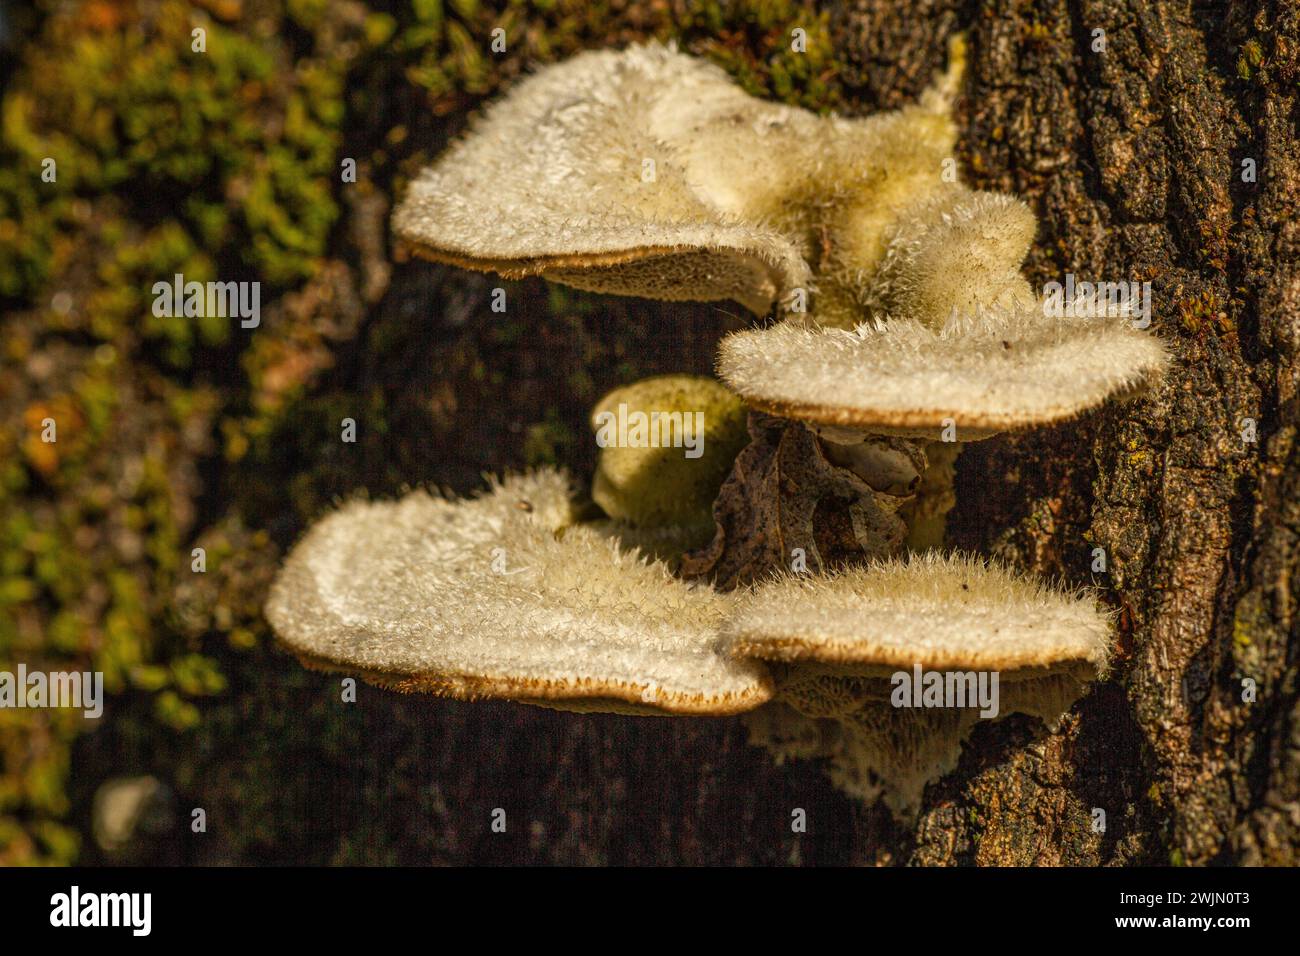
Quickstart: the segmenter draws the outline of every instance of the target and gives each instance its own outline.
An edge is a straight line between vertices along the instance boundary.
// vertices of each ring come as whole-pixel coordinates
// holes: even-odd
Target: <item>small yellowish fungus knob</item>
[[[709,377],[670,375],[646,379],[611,391],[592,410],[592,426],[601,449],[592,492],[593,499],[611,517],[641,527],[686,526],[712,526],[712,504],[738,453],[748,442],[745,405],[735,394]]]

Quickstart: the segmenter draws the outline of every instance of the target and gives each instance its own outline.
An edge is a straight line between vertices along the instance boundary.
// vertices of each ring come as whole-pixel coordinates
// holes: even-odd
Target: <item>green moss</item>
[[[691,51],[705,55],[730,72],[749,93],[825,112],[841,104],[842,91],[836,79],[836,56],[829,28],[829,14],[810,5],[786,0],[746,0],[738,3],[706,2],[686,5],[682,17],[672,27]]]
[[[1242,47],[1237,62],[1237,74],[1243,80],[1250,80],[1253,74],[1262,65],[1264,58],[1263,49],[1258,40],[1252,38],[1246,41]]]
[[[1223,336],[1235,334],[1236,326],[1229,312],[1230,304],[1225,302],[1219,294],[1210,288],[1196,295],[1183,298],[1177,304],[1180,321],[1184,328],[1197,335],[1208,333]]]
[[[0,117],[4,132],[0,188],[0,294],[30,299],[52,271],[57,235],[75,221],[73,197],[117,191],[120,186],[151,209],[173,207],[179,214],[161,228],[174,245],[178,230],[215,260],[229,260],[260,272],[267,282],[284,284],[308,276],[337,215],[332,177],[343,111],[340,69],[307,59],[287,75],[277,69],[277,43],[209,22],[206,53],[191,52],[188,7],[168,1],[145,30],[84,31],[73,17],[53,18],[45,42],[32,53],[26,81],[6,95]],[[47,156],[56,160],[57,182],[40,182],[41,163]]]
[[[431,0],[415,0],[412,20],[397,34],[396,47],[410,56],[406,78],[427,90],[437,112],[446,112],[467,96],[480,97],[493,93],[501,82],[521,73],[526,65],[559,60],[620,33],[625,13],[621,5],[595,0],[510,0],[502,4]],[[826,12],[817,11],[813,3],[790,0],[701,0],[690,4],[644,5],[636,10],[642,39],[677,40],[683,48],[719,63],[749,92],[824,111],[839,105],[841,93],[836,77],[836,60]],[[492,51],[493,30],[504,29],[505,51]]]
[[[263,282],[263,300],[314,272],[338,213],[333,196],[347,57],[293,59],[276,31],[207,21],[207,52],[191,52],[189,6],[166,1],[144,28],[106,11],[104,23],[76,8],[50,11],[39,42],[28,47],[0,107],[0,295],[14,305],[39,304],[31,316],[5,311],[5,363],[37,359],[48,367],[48,382],[18,380],[0,408],[0,668],[20,659],[35,667],[101,670],[112,693],[151,693],[155,720],[180,732],[196,727],[200,715],[194,701],[223,693],[225,681],[215,660],[176,645],[167,625],[170,592],[188,567],[187,537],[197,491],[192,461],[215,410],[214,392],[189,380],[196,358],[230,342],[229,318],[157,318],[150,309],[152,284],[180,272],[189,280],[245,278]],[[65,813],[70,746],[82,727],[62,713],[23,712],[0,723],[0,829],[15,833],[16,859],[70,862],[77,836],[53,819]],[[41,443],[35,427],[46,417],[56,418],[58,443]],[[55,159],[55,182],[40,179],[44,158]],[[50,307],[53,286],[71,307]],[[44,742],[38,749],[20,743],[29,732]]]
[[[548,409],[545,420],[527,426],[523,447],[523,456],[527,467],[555,466],[571,458],[577,440],[571,429],[565,424],[555,409]]]
[[[1246,624],[1241,618],[1240,614],[1234,618],[1233,638],[1236,646],[1242,649],[1249,648],[1253,643],[1250,635],[1250,631]]]

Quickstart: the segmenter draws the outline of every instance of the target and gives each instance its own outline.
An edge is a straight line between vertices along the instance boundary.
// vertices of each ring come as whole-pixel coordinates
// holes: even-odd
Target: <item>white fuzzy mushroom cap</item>
[[[795,289],[812,290],[814,249],[829,313],[836,285],[853,284],[885,254],[884,232],[900,210],[922,193],[943,186],[937,170],[951,154],[956,131],[948,112],[960,69],[960,56],[946,78],[911,108],[861,119],[827,117],[749,96],[718,67],[664,46],[646,43],[620,51],[592,51],[542,69],[495,102],[465,137],[414,180],[394,215],[394,229],[420,256],[515,277],[536,274],[588,290],[672,300],[736,300],[759,315]]]
[[[801,253],[780,233],[739,215],[693,182],[676,117],[685,112],[700,119],[763,106],[778,121],[799,119],[801,112],[748,98],[718,67],[653,43],[621,52],[590,51],[536,73],[491,107],[468,135],[414,181],[393,219],[397,233],[430,258],[515,276],[538,273],[585,289],[669,299],[736,299],[760,312],[787,286],[809,284],[808,268]]]
[[[461,698],[498,697],[572,705],[579,709],[631,709],[690,714],[724,714],[750,709],[771,697],[770,677],[761,663],[732,659],[723,652],[718,630],[731,598],[675,579],[661,562],[647,561],[597,530],[574,524],[567,478],[556,471],[505,479],[479,498],[452,502],[420,491],[395,502],[352,502],[317,523],[294,548],[273,587],[265,611],[281,642],[309,665],[355,673],[384,686]]]
[[[1013,308],[954,316],[937,330],[913,318],[864,324],[853,331],[811,328],[792,323],[735,333],[721,343],[717,366],[721,378],[754,407],[783,417],[880,433],[898,433],[937,437],[948,419],[955,423],[957,441],[973,440],[998,432],[1068,420],[1109,399],[1133,395],[1162,373],[1169,359],[1160,340],[1134,327],[1125,317],[1049,317],[1032,308]]]
[[[735,656],[787,662],[814,662],[839,666],[850,672],[866,674],[916,666],[931,670],[1104,669],[1112,638],[1112,619],[1090,596],[1056,591],[1033,579],[977,558],[928,552],[903,561],[882,562],[828,576],[786,576],[742,596],[724,628]]]

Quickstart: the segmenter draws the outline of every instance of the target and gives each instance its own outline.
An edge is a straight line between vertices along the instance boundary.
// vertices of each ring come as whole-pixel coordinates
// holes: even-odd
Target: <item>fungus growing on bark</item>
[[[948,185],[913,203],[885,232],[885,251],[874,271],[862,280],[862,319],[853,331],[788,320],[771,328],[734,333],[720,344],[718,374],[755,409],[804,422],[824,441],[828,459],[851,466],[885,436],[929,441],[913,449],[925,460],[928,451],[936,460],[923,466],[919,500],[903,512],[914,521],[908,540],[914,548],[941,543],[943,514],[952,506],[951,479],[956,452],[944,446],[988,438],[996,433],[1071,419],[1111,398],[1131,398],[1160,377],[1168,361],[1161,341],[1135,325],[1133,303],[1079,299],[1067,309],[1052,310],[1036,299],[1019,270],[1034,235],[1034,219],[1028,207],[1015,198]]]
[[[941,544],[944,513],[956,502],[950,487],[957,443],[984,439],[1001,432],[1071,419],[1111,398],[1131,398],[1160,377],[1168,361],[1161,341],[1135,325],[1132,301],[1124,300],[1098,311],[1095,300],[1083,299],[1055,312],[1036,300],[1019,270],[1035,231],[1032,212],[1013,197],[973,192],[954,184],[916,202],[886,231],[886,250],[875,272],[863,282],[863,320],[851,331],[788,320],[771,328],[734,333],[721,343],[717,365],[720,376],[755,409],[804,422],[822,438],[828,459],[852,468],[884,438],[909,439],[923,463],[918,499],[901,509],[910,522],[908,545],[917,548]]]
[[[878,433],[940,440],[947,426],[961,442],[982,439],[1000,432],[1068,420],[1112,398],[1131,397],[1161,374],[1168,360],[1160,340],[1136,327],[1128,316],[1051,318],[1032,305],[994,306],[932,322],[914,318],[867,321],[854,330],[810,328],[786,321],[769,329],[736,332],[721,343],[718,362],[719,375],[750,405],[776,415],[841,430],[842,440]]]
[[[752,740],[767,747],[779,758],[826,758],[830,775],[841,787],[866,800],[879,796],[902,816],[917,809],[924,786],[954,768],[966,738],[981,718],[994,719],[1018,712],[1041,718],[1050,728],[1107,665],[1112,625],[1090,597],[1051,590],[1004,567],[975,559],[931,553],[849,569],[833,576],[786,576],[741,595],[723,627],[734,655],[773,663],[777,677],[777,703],[748,719]]]
[[[912,107],[863,119],[826,117],[748,97],[717,68],[656,44],[584,54],[525,79],[412,185],[393,217],[398,236],[424,257],[510,276],[538,275],[586,289],[672,300],[734,300],[761,314],[780,301],[791,313],[772,328],[735,333],[721,344],[718,371],[733,390],[684,378],[651,380],[610,393],[595,412],[714,409],[721,432],[706,435],[707,468],[673,450],[604,446],[592,494],[611,519],[583,522],[564,477],[552,471],[508,479],[475,500],[452,502],[419,491],[395,503],[353,503],[321,521],[291,553],[266,609],[282,642],[308,664],[353,672],[386,686],[467,698],[490,696],[565,708],[718,715],[750,710],[751,734],[778,758],[823,756],[835,782],[849,792],[912,813],[926,784],[953,767],[980,707],[902,707],[894,697],[897,671],[977,672],[1000,679],[994,717],[1020,710],[1054,723],[1105,665],[1112,625],[1091,599],[1056,591],[994,564],[931,552],[891,556],[940,544],[957,442],[1064,419],[1150,383],[1166,365],[1164,348],[1123,313],[1098,319],[1046,314],[1019,271],[1034,233],[1034,215],[1016,198],[972,191],[943,175],[957,140],[950,112],[964,57],[956,42],[949,71]],[[636,548],[676,558],[722,474],[718,461],[732,468],[712,507],[714,541],[676,566],[640,556]],[[754,407],[748,447],[736,434],[742,400]]]
[[[584,289],[670,300],[735,300],[757,314],[812,291],[816,269],[819,322],[855,323],[864,281],[885,253],[884,232],[902,209],[933,190],[957,140],[949,108],[963,61],[957,44],[950,73],[914,106],[861,119],[830,117],[748,96],[717,66],[654,43],[615,52],[591,51],[531,75],[485,113],[466,137],[414,180],[394,216],[395,231],[417,254],[439,261],[516,277],[535,274]]]
[[[265,612],[281,641],[308,666],[354,674],[387,688],[467,699],[495,697],[579,708],[698,714],[728,714],[753,707],[770,697],[770,680],[763,666],[722,654],[718,630],[731,598],[675,579],[664,565],[620,548],[617,541],[577,523],[566,476],[546,471],[507,479],[479,498],[453,502],[418,490],[397,502],[352,502],[317,523],[291,553],[272,590]]]
[[[837,665],[857,673],[917,665],[934,670],[1005,670],[1074,667],[1095,671],[1105,662],[1111,624],[1090,598],[1058,592],[1004,567],[969,557],[928,552],[906,560],[881,562],[844,570],[833,576],[788,575],[768,582],[740,597],[724,628],[736,656],[788,663],[812,662]]]
[[[945,672],[934,680],[951,681],[977,703],[966,706],[903,707],[895,704],[896,691],[917,678],[904,668],[898,683],[881,676],[855,676],[802,665],[778,674],[778,699],[744,715],[751,743],[766,748],[779,765],[791,759],[818,759],[833,783],[844,792],[869,804],[879,799],[901,820],[916,816],[926,786],[955,769],[964,744],[982,718],[978,703],[980,680],[992,680],[988,673]],[[1085,689],[1084,681],[1069,673],[1014,672],[1000,675],[997,692],[999,717],[1017,713],[1039,718],[1052,730]],[[920,675],[929,681],[934,672]]]

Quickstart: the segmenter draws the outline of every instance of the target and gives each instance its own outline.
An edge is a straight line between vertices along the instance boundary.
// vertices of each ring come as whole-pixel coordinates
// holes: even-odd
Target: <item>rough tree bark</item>
[[[1300,9],[1287,3],[1213,5],[1140,2],[1004,2],[956,11],[956,22],[971,25],[971,65],[963,111],[962,164],[973,185],[1018,193],[1038,211],[1041,229],[1026,269],[1035,285],[1074,274],[1153,283],[1154,330],[1170,345],[1176,361],[1166,384],[1146,402],[1100,412],[1079,423],[974,445],[960,458],[950,543],[1006,557],[1040,574],[1098,585],[1120,613],[1120,650],[1112,677],[1085,699],[1059,733],[1027,746],[1013,728],[989,727],[968,750],[957,773],[930,790],[918,829],[899,839],[897,856],[921,863],[1295,863],[1300,842],[1300,733],[1295,622],[1299,461],[1296,349],[1300,334],[1300,62]],[[846,36],[875,37],[861,57],[865,73],[895,85],[900,62],[923,64],[955,20],[940,4],[898,26],[882,4],[863,3],[844,14]],[[1089,832],[1089,812],[1095,806],[1108,814],[1105,834]],[[1108,555],[1106,574],[1089,573],[1094,547]],[[1246,680],[1258,696],[1242,700]]]

